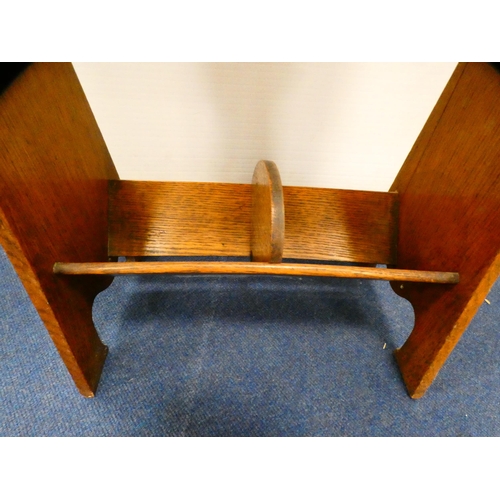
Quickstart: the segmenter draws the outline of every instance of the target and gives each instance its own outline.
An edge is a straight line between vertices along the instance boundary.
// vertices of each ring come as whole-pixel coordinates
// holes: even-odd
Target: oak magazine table
[[[412,304],[415,315],[414,329],[395,355],[410,397],[417,398],[424,395],[500,274],[500,73],[489,63],[459,63],[388,193],[282,186],[277,165],[268,160],[257,161],[251,184],[121,181],[71,63],[4,64],[0,79],[0,240],[82,396],[94,397],[107,352],[93,325],[92,306],[96,295],[110,285],[113,276],[138,273],[281,274],[389,280],[394,291]],[[195,261],[193,257],[240,257],[234,261]],[[177,257],[176,261],[140,261],[140,257]]]

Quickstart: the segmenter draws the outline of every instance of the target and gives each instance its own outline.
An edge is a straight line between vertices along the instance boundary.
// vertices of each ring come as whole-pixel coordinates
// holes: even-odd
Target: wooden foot
[[[94,397],[108,349],[101,341],[94,326],[92,318],[92,306],[96,295],[111,283],[112,278],[89,276],[80,277],[58,276],[52,275],[48,270],[50,263],[39,259],[38,267],[31,264],[29,254],[23,246],[23,242],[19,240],[0,209],[0,241],[47,329],[61,357],[81,394],[87,397]]]

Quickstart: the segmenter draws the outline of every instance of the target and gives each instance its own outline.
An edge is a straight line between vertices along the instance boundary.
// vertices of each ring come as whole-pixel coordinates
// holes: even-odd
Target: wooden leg
[[[96,391],[108,349],[101,341],[97,333],[92,320],[91,308],[86,310],[74,311],[65,311],[66,318],[78,316],[78,321],[68,325],[63,320],[50,324],[45,320],[46,326],[79,392],[86,397],[93,397]],[[53,315],[57,316],[56,308],[52,308]]]

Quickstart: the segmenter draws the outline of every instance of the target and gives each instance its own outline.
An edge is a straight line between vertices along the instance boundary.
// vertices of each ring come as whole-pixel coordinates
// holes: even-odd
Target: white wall
[[[254,166],[262,158],[277,162],[284,185],[294,185],[387,191],[457,63],[73,63],[122,179],[202,181],[250,183]]]

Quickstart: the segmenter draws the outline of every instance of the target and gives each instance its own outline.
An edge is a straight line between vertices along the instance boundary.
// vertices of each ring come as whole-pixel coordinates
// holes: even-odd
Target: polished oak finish
[[[116,256],[238,256],[250,257],[252,215],[252,184],[129,181],[121,180],[110,182],[109,255]],[[283,259],[329,260],[361,263],[396,264],[398,194],[391,193],[283,186],[285,221]]]
[[[115,274],[256,274],[341,277],[390,280],[394,290],[413,304],[416,324],[406,343],[395,354],[410,396],[423,396],[500,273],[500,74],[486,63],[459,64],[397,177],[389,193],[281,186],[277,167],[269,160],[258,163],[253,185],[201,183],[120,181],[103,139],[71,65],[38,63],[16,68],[0,82],[0,232],[0,240],[48,330],[80,392],[86,396],[94,395],[107,351],[98,336],[92,321],[92,304],[96,294],[108,286]],[[238,261],[141,262],[141,256],[197,256],[244,257]],[[306,264],[289,260],[342,261],[357,265]],[[115,262],[121,255],[127,262]],[[385,264],[387,268],[369,266]]]
[[[424,394],[458,341],[500,273],[500,74],[487,63],[466,63],[458,66],[395,181],[391,189],[399,192],[400,206],[397,267],[427,270],[449,269],[460,273],[460,284],[436,287],[426,284],[393,284],[394,290],[412,303],[415,313],[415,326],[407,341],[395,354],[409,392],[416,399]]]
[[[284,259],[311,259],[373,264],[395,264],[397,251],[398,205],[398,194],[393,193],[330,189],[324,188],[289,187],[284,186],[285,215],[285,232]]]
[[[107,261],[107,199],[108,179],[118,179],[117,173],[71,64],[36,63],[29,66],[10,84],[0,97],[0,241],[45,325],[77,387],[84,396],[92,396],[95,392],[107,351],[98,336],[92,321],[92,304],[96,294],[108,286],[113,278],[94,276],[74,277],[54,275],[52,271],[54,262],[59,260],[82,261]]]
[[[252,209],[251,232],[251,260],[257,262],[267,262],[278,263],[282,261],[284,243],[285,239],[285,215],[283,189],[278,168],[274,162],[262,160],[256,165],[252,180]]]

